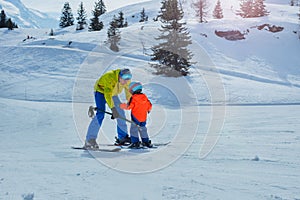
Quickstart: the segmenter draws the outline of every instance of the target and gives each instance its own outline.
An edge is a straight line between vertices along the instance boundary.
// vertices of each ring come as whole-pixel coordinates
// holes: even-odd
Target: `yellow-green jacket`
[[[121,93],[123,90],[124,88],[127,101],[130,99],[131,95],[128,88],[129,88],[130,81],[127,82],[127,84],[123,85],[122,86],[119,82],[119,77],[120,69],[116,69],[118,70],[112,70],[107,72],[100,77],[96,82],[94,88],[95,92],[99,92],[103,94],[104,94],[105,99],[109,107],[112,108],[114,107],[114,103],[112,99],[112,97],[117,95]]]

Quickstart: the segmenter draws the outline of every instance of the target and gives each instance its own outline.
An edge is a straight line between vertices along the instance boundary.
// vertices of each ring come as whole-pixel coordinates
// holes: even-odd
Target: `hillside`
[[[209,87],[204,73],[214,71],[216,76],[220,76],[222,80],[221,86],[225,89],[226,99],[220,100],[229,104],[262,104],[299,103],[300,71],[299,65],[300,61],[298,54],[300,47],[297,36],[293,31],[297,30],[297,21],[293,18],[298,9],[287,5],[267,4],[267,9],[271,12],[270,16],[251,19],[242,19],[238,17],[230,17],[219,20],[210,19],[209,23],[199,24],[194,17],[186,21],[194,43],[190,48],[194,55],[193,59],[198,63],[191,68],[191,75],[187,80],[194,87],[204,89],[200,90],[195,89],[199,105],[211,102],[211,97],[205,88]],[[93,53],[100,54],[94,62],[101,62],[102,58],[112,55],[115,60],[110,62],[108,68],[126,65],[133,68],[143,68],[147,71],[151,71],[148,64],[150,58],[147,54],[151,54],[150,48],[157,43],[154,38],[158,34],[159,22],[149,21],[145,23],[138,23],[141,7],[145,7],[150,20],[157,15],[160,5],[151,1],[140,4],[135,4],[106,14],[101,18],[105,23],[106,29],[115,14],[122,10],[126,10],[127,19],[130,26],[121,30],[120,52],[116,54],[107,49],[105,42],[107,38],[105,29],[99,32],[89,32],[85,30],[76,33],[74,26],[64,29],[56,29],[54,38],[49,36],[49,29],[17,29],[11,32],[1,29],[1,50],[4,58],[1,62],[4,67],[2,71],[3,76],[1,88],[3,97],[10,98],[38,100],[53,100],[52,90],[46,89],[35,93],[35,80],[26,74],[33,74],[44,81],[49,87],[56,86],[55,99],[61,101],[72,101],[71,89],[66,94],[64,89],[73,87],[75,78],[81,78],[81,71],[88,70],[90,74],[89,78],[93,81],[102,72],[85,63]],[[215,34],[215,30],[220,31],[238,30],[242,32],[248,31],[244,40],[232,41],[219,37]],[[258,30],[257,25],[269,24],[284,27],[282,31],[275,33],[270,32],[264,29]],[[224,13],[230,16],[231,11],[224,9]],[[10,91],[14,87],[20,89]],[[191,17],[190,9],[187,16]],[[8,78],[13,74],[14,78]],[[17,83],[13,79],[19,79]],[[23,87],[18,87],[19,83]],[[269,91],[266,96],[265,91]],[[68,45],[71,40],[72,44]]]

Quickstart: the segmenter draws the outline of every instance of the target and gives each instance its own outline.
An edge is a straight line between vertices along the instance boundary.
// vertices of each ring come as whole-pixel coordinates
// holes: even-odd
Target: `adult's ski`
[[[97,148],[91,149],[83,147],[76,147],[72,146],[71,148],[73,149],[80,150],[92,151],[107,152],[118,152],[122,149],[120,147],[108,148]]]

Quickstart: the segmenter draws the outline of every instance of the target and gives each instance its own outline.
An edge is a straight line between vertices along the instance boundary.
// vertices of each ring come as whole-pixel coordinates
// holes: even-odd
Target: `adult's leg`
[[[95,101],[97,109],[96,115],[92,120],[89,125],[86,137],[87,142],[88,141],[91,139],[97,139],[98,133],[103,121],[105,113],[104,114],[106,101],[103,94],[98,92],[95,92]]]
[[[117,121],[117,131],[118,137],[120,140],[126,137],[127,135],[128,137],[128,133],[126,121],[123,119],[118,118],[116,119]],[[126,118],[125,111],[120,108],[119,106],[121,102],[118,96],[113,96],[113,99],[115,107],[117,110],[120,116],[120,117],[125,118]]]

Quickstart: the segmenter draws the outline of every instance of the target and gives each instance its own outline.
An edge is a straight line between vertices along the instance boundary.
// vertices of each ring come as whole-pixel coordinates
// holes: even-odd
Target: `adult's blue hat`
[[[125,80],[130,80],[132,77],[132,75],[129,69],[125,68],[126,69],[121,69],[120,73],[119,74],[120,77]]]
[[[131,94],[132,92],[132,94],[137,91],[140,90],[142,90],[142,84],[139,82],[131,82],[129,85],[129,90]]]

